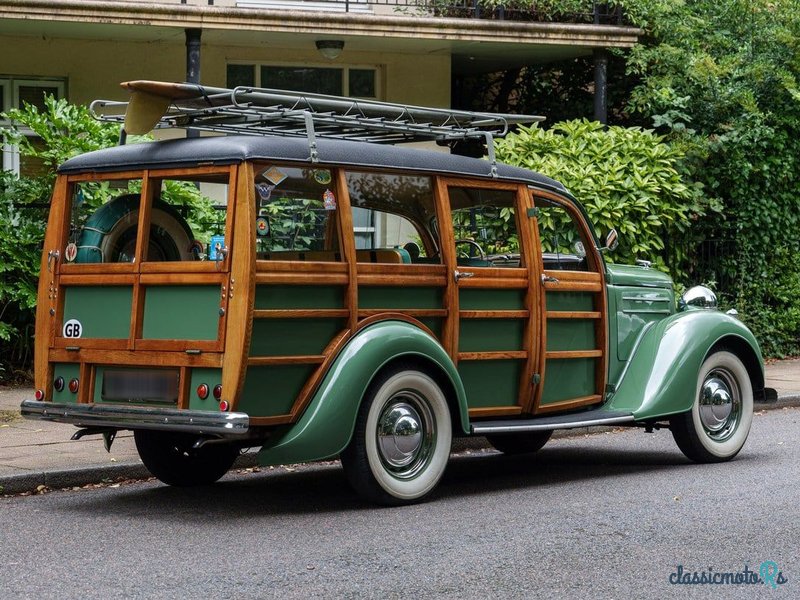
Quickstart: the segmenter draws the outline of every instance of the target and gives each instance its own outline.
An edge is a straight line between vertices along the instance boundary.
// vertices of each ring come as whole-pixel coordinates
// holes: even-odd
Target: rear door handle
[[[470,278],[474,277],[475,274],[472,272],[462,272],[458,270],[454,270],[454,279],[457,284],[460,279]]]

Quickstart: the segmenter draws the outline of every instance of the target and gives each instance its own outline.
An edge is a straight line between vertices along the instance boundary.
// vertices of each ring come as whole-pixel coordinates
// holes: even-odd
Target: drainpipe
[[[607,123],[607,77],[608,55],[606,49],[594,49],[594,120],[606,125]]]
[[[201,34],[202,30],[198,28],[185,28],[186,48],[186,83],[200,83],[200,66]],[[190,129],[187,132],[187,138],[199,137],[199,131]]]

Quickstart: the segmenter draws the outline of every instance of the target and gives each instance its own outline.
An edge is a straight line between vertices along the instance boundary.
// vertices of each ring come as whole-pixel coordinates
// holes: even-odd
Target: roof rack
[[[454,152],[483,155],[483,144],[493,166],[495,162],[493,138],[506,135],[511,125],[535,123],[544,120],[541,116],[486,113],[434,108],[283,90],[242,86],[231,89],[209,87],[196,84],[180,84],[146,81],[136,81],[121,84],[132,93],[130,102],[95,100],[89,108],[97,120],[122,124],[121,144],[125,141],[126,133],[145,133],[153,129],[182,128],[230,134],[292,136],[307,137],[312,161],[318,160],[316,138],[330,138],[388,144],[433,140],[440,144],[450,146]]]

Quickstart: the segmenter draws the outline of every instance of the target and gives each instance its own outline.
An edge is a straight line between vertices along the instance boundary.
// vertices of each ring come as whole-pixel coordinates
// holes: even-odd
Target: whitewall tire
[[[672,434],[681,451],[691,460],[702,463],[727,461],[736,456],[743,446],[749,434],[753,415],[753,389],[747,369],[737,356],[727,351],[718,351],[707,357],[700,369],[695,397],[691,410],[673,417],[670,421]]]
[[[395,368],[382,374],[370,385],[360,407],[352,440],[340,456],[347,479],[357,493],[369,501],[392,505],[409,503],[422,500],[435,488],[445,470],[451,449],[452,433],[451,415],[445,395],[434,379],[424,372],[411,368]]]

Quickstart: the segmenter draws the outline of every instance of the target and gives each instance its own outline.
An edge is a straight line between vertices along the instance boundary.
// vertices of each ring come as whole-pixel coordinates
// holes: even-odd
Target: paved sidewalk
[[[100,436],[90,436],[77,441],[69,440],[76,429],[70,425],[22,419],[19,415],[19,406],[23,399],[33,397],[33,389],[0,387],[0,495],[35,490],[41,486],[52,488],[63,488],[123,479],[150,477],[139,460],[131,432],[122,432],[115,440],[110,453],[106,453]],[[777,389],[779,399],[777,403],[756,405],[757,410],[800,405],[800,359],[773,362],[766,366],[767,386]],[[242,457],[238,466],[252,466],[255,462],[255,454],[251,453]]]

